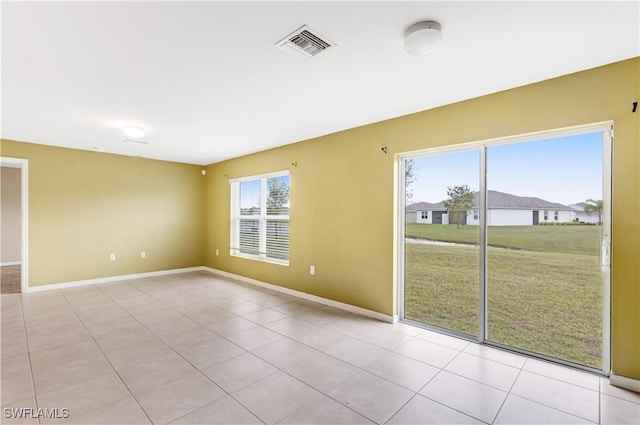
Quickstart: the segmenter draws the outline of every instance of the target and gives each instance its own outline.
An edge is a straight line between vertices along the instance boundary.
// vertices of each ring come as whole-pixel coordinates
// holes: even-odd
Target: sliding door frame
[[[396,204],[396,249],[397,257],[395,262],[397,285],[396,297],[399,320],[406,323],[486,345],[604,375],[609,376],[611,368],[611,252],[612,172],[613,120],[589,124],[543,131],[435,148],[396,154],[397,173]],[[602,237],[600,251],[600,264],[602,275],[602,368],[600,369],[487,340],[488,318],[487,292],[488,278],[487,200],[487,149],[496,146],[534,141],[597,132],[603,132],[603,188]],[[405,311],[405,255],[406,193],[405,166],[407,160],[428,156],[471,151],[480,151],[479,176],[479,206],[480,210],[479,237],[480,256],[479,254],[479,312],[478,337],[433,325],[406,318]]]

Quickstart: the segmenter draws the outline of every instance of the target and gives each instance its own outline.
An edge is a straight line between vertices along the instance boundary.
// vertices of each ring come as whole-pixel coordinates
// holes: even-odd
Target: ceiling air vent
[[[337,45],[310,28],[306,25],[304,25],[295,31],[276,43],[275,45],[281,49],[291,54],[308,59],[315,56],[331,47]]]

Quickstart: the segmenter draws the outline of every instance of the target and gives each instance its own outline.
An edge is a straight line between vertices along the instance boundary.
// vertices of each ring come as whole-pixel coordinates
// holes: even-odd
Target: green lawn
[[[601,236],[601,227],[592,225],[573,225],[559,226],[547,225],[543,226],[488,226],[488,242],[490,246],[499,247],[505,247],[543,252],[570,253],[592,255],[598,255],[599,243]],[[479,239],[479,226],[461,225],[459,229],[454,225],[422,224],[407,224],[405,231],[407,237],[421,238],[437,241],[477,244]]]
[[[600,368],[601,356],[601,325],[602,321],[601,282],[597,254],[598,228],[594,226],[528,226],[511,228],[493,228],[500,246],[512,244],[518,249],[489,248],[488,321],[488,339],[502,343]],[[408,243],[406,247],[405,294],[405,316],[421,321],[475,335],[478,327],[478,274],[479,250],[477,246],[443,246],[426,244]],[[456,242],[471,242],[466,238],[473,233],[473,226],[462,226],[459,232],[452,226],[426,225],[410,225],[413,236],[438,234],[441,240]],[[578,247],[595,243],[594,255],[585,255],[586,247]],[[520,238],[516,238],[517,228],[522,230]],[[426,226],[430,231],[423,231],[420,226]]]

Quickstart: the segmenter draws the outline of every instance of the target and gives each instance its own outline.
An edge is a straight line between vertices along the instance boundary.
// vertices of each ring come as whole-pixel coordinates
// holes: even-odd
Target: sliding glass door
[[[602,126],[579,131],[476,144],[463,151],[429,151],[403,158],[404,217],[401,266],[401,311],[403,319],[481,342],[593,369],[608,370],[610,197],[610,161],[611,141],[609,128]]]
[[[408,161],[406,171],[406,180],[414,182],[407,187],[405,199],[406,203],[405,252],[405,318],[468,335],[477,336],[479,319],[478,306],[479,252],[479,230],[477,217],[470,207],[476,201],[478,192],[478,178],[480,159],[479,150],[423,156]]]

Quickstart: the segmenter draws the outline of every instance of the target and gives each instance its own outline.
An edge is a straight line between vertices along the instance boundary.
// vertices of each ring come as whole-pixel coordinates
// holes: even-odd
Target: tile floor
[[[198,272],[39,293],[2,295],[2,423],[153,424],[454,424],[571,424],[575,423],[640,424],[640,395],[610,386],[606,379],[402,324],[389,324],[206,273]],[[33,408],[26,416],[48,413],[64,416],[68,408],[69,418],[6,418],[13,408]]]

